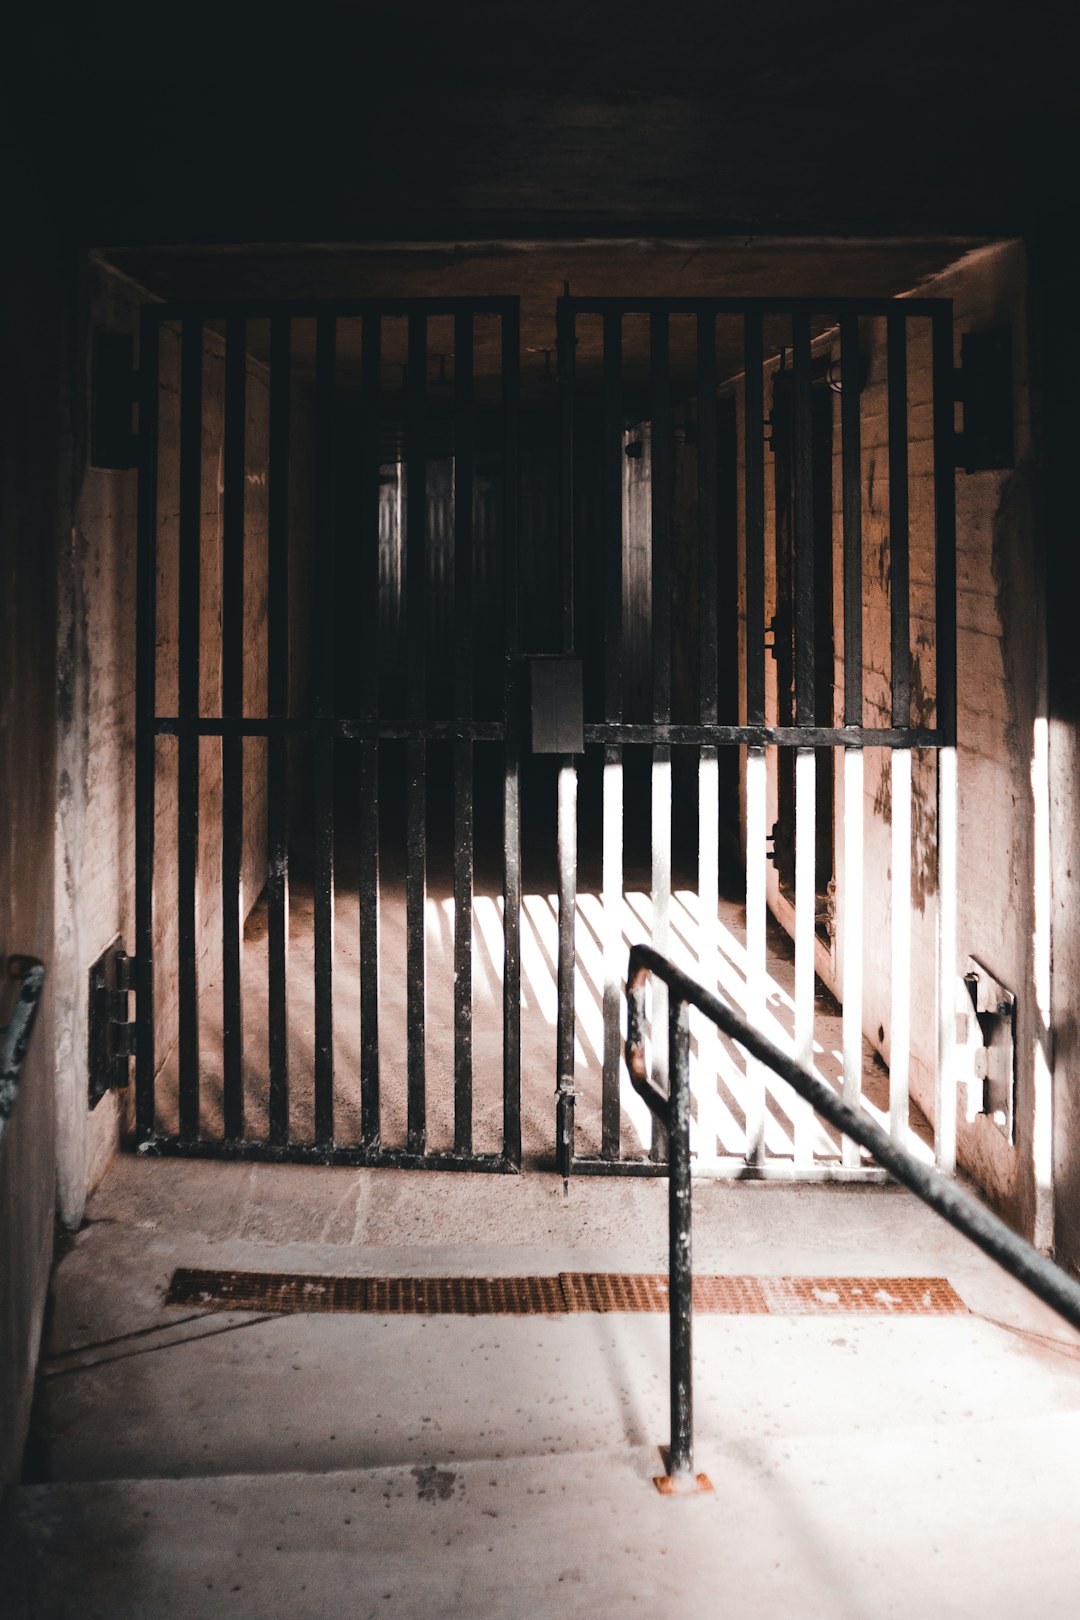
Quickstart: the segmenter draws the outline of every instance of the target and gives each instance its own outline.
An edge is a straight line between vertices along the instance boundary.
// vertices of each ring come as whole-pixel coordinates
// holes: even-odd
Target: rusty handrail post
[[[654,1481],[663,1494],[684,1494],[712,1489],[706,1475],[693,1472],[692,1341],[692,1276],[690,1138],[689,1008],[686,1001],[673,995],[669,1007],[669,1093],[665,1095],[651,1082],[646,1065],[644,1039],[644,1001],[649,965],[636,962],[632,951],[627,985],[628,1017],[626,1060],[633,1085],[666,1129],[668,1141],[669,1249],[670,1444],[666,1456],[666,1472]]]

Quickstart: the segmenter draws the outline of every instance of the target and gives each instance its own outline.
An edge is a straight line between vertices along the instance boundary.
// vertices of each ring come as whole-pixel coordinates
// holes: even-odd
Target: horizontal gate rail
[[[630,950],[627,974],[627,1014],[626,1065],[635,1090],[667,1130],[669,1143],[669,1289],[671,1437],[667,1474],[668,1489],[694,1490],[692,1400],[692,1294],[689,1041],[688,1007],[692,1006],[790,1086],[804,1102],[873,1156],[882,1167],[1073,1327],[1080,1331],[1080,1284],[1010,1229],[1004,1221],[959,1188],[954,1180],[920,1161],[882,1130],[863,1109],[852,1107],[794,1057],[780,1050],[748,1021],[647,945],[636,945]],[[669,1093],[659,1091],[649,1076],[645,1046],[645,991],[649,976],[668,987]]]

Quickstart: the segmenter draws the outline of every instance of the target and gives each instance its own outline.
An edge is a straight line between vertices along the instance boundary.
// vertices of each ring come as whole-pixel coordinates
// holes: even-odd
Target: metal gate
[[[511,1170],[520,1164],[519,813],[516,659],[519,330],[516,299],[476,299],[160,306],[145,310],[141,332],[137,744],[137,1141],[148,1151],[218,1157]],[[437,1122],[429,1116],[427,1077],[432,1058],[425,927],[440,886],[451,918],[451,1094]],[[479,1102],[474,1095],[473,904],[478,819],[499,857],[480,876],[490,914],[486,936],[499,1025],[483,1037],[499,1051],[497,1090]],[[403,938],[387,938],[379,903],[392,890],[404,921]],[[388,1073],[385,1028],[395,1017],[403,1062]],[[290,940],[289,916],[305,918],[304,938]]]
[[[137,742],[137,1141],[149,1151],[222,1157],[514,1170],[522,1159],[522,1013],[551,1008],[529,1088],[556,1086],[555,1157],[560,1172],[659,1174],[665,1150],[621,1072],[625,948],[645,938],[907,1138],[913,1130],[910,1077],[936,1123],[930,1150],[949,1169],[956,1153],[951,1055],[956,919],[954,385],[951,305],[935,300],[566,298],[557,304],[558,390],[544,363],[521,410],[519,309],[513,298],[156,306],[144,312],[141,346]],[[721,1176],[872,1177],[855,1144],[832,1137],[711,1027],[693,1028],[696,1169]],[[525,652],[562,665],[552,691],[584,713],[580,747],[547,763],[527,746]],[[660,1085],[666,1041],[651,1056]]]
[[[951,305],[943,300],[563,298],[558,317],[561,423],[562,653],[581,659],[584,687],[584,754],[561,759],[558,787],[559,1018],[556,1145],[561,1172],[657,1174],[665,1151],[623,1075],[621,1014],[628,944],[642,937],[820,1071],[848,1100],[875,1103],[896,1138],[909,1139],[913,1005],[924,1100],[936,1123],[923,1146],[946,1170],[954,1167],[956,1100],[951,1064],[956,938],[954,379]],[[813,1116],[703,1020],[692,1032],[697,1170],[734,1176],[875,1177],[854,1143],[827,1134]],[[664,1086],[665,1010],[662,985],[653,989],[654,1077]],[[770,911],[795,938],[790,984],[782,952],[769,941]],[[603,1007],[591,1057],[581,1036],[582,1004],[592,996]],[[581,892],[582,834],[593,857],[588,908]],[[823,1011],[817,974],[831,979],[843,1003]],[[725,852],[739,871],[739,895],[723,897]],[[865,1024],[880,1007],[875,1056],[867,1052]]]

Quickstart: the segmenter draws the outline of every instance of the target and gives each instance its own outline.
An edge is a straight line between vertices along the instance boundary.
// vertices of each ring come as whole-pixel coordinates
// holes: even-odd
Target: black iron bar
[[[288,745],[284,734],[278,729],[269,733],[267,747],[268,795],[267,811],[268,867],[267,900],[268,952],[268,1040],[269,1074],[268,1129],[271,1143],[285,1143],[288,1137],[288,1019],[289,857]],[[283,719],[289,711],[289,473],[291,361],[291,327],[287,319],[278,319],[272,325],[270,343],[270,420],[269,424],[267,670],[268,716]]]
[[[426,1081],[425,1058],[426,1004],[425,904],[426,900],[426,745],[422,740],[410,739],[406,746],[406,872],[407,1090],[407,1135],[409,1152],[416,1154],[424,1153],[426,1137]]]
[[[379,718],[381,709],[379,625],[380,577],[380,476],[382,461],[381,385],[382,329],[379,312],[371,311],[364,315],[362,343],[362,430],[360,510],[359,529],[364,585],[361,613],[365,696],[371,731],[360,744],[359,955],[360,987],[360,1072],[361,1140],[366,1150],[378,1150],[381,1141],[379,1040],[380,928]]]
[[[628,1033],[625,1056],[632,1083],[654,1112],[666,1111],[670,1104],[652,1088],[645,1062],[644,1031],[645,978],[652,973],[667,983],[671,997],[695,1007],[747,1051],[783,1079],[834,1129],[858,1142],[890,1173],[1074,1327],[1080,1330],[1080,1284],[1018,1236],[1001,1219],[962,1190],[953,1180],[913,1157],[880,1128],[866,1111],[846,1105],[837,1092],[753,1027],[736,1010],[715,997],[648,946],[636,944],[630,952],[628,971]]]
[[[651,439],[651,498],[652,632],[652,706],[654,719],[661,723],[671,721],[671,572],[670,568],[673,452],[669,366],[669,326],[666,312],[654,314],[650,324]]]
[[[317,322],[315,397],[315,496],[314,579],[311,627],[314,682],[314,712],[317,717],[333,716],[335,699],[334,617],[335,613],[334,568],[335,527],[334,519],[336,328],[333,316],[322,315]],[[334,1041],[333,1024],[334,921],[334,738],[317,736],[313,740],[314,857],[314,1119],[316,1143],[327,1146],[334,1140]]]
[[[576,960],[575,921],[577,892],[577,764],[572,754],[560,758],[557,796],[558,940],[556,1060],[556,1167],[565,1180],[569,1177],[574,1159],[575,1123],[575,994]],[[575,583],[574,478],[576,361],[576,323],[569,297],[558,301],[557,326],[560,414],[560,650],[571,655],[574,651],[575,621]]]
[[[364,587],[360,605],[360,619],[363,645],[361,654],[365,686],[364,708],[373,722],[377,721],[380,704],[379,594],[380,584],[379,540],[381,447],[381,403],[380,386],[382,355],[381,322],[377,312],[365,316],[363,325],[361,375],[362,405],[359,539],[363,568]]]
[[[473,797],[473,746],[468,740],[456,740],[453,749],[454,799],[453,862],[454,884],[454,1032],[455,1152],[470,1153],[472,1143],[473,1054],[472,911],[474,852]]]
[[[139,345],[139,452],[137,538],[137,626],[136,630],[137,706],[135,781],[136,891],[135,947],[137,968],[136,1021],[136,1134],[141,1141],[154,1130],[155,1027],[154,1022],[154,897],[156,775],[156,736],[153,722],[156,709],[157,607],[156,603],[159,349],[160,327],[153,308],[143,308]]]
[[[560,488],[559,511],[560,553],[560,649],[569,655],[574,652],[575,570],[574,499],[575,401],[576,375],[576,325],[572,306],[568,298],[559,299],[557,310],[557,333],[560,422]]]
[[[459,737],[453,745],[454,800],[454,1034],[455,1152],[468,1153],[472,1146],[473,1055],[472,919],[474,878],[473,773],[473,744]],[[475,430],[473,389],[474,339],[472,312],[459,310],[454,323],[454,504],[455,718],[469,720],[473,712],[472,612],[473,596],[473,521]]]
[[[361,1115],[361,1138],[365,1149],[377,1149],[380,1141],[379,1004],[380,864],[379,841],[379,746],[376,740],[361,743],[360,868],[359,872],[361,1061],[360,1067]]]
[[[418,1154],[407,1149],[383,1146],[373,1150],[358,1144],[325,1144],[292,1142],[280,1145],[250,1140],[231,1142],[218,1138],[188,1141],[176,1135],[153,1135],[144,1143],[143,1152],[159,1157],[193,1157],[220,1161],[282,1163],[288,1162],[357,1167],[468,1171],[517,1174],[519,1166],[501,1154],[472,1154],[463,1157],[452,1152],[432,1151]]]
[[[892,724],[903,727],[910,723],[911,707],[910,669],[911,663],[910,632],[908,440],[907,369],[907,320],[903,312],[891,312],[887,319],[887,402],[889,487],[889,530],[892,702]]]
[[[182,716],[197,717],[200,709],[200,669],[203,331],[199,321],[184,321],[181,342],[179,517],[180,572],[178,641],[179,709]],[[200,744],[197,735],[181,735],[178,748],[178,801],[177,900],[179,1116],[181,1137],[190,1140],[197,1138],[199,1126],[198,939],[196,921],[196,892],[198,861]]]
[[[520,1166],[521,1155],[520,923],[521,901],[521,832],[520,735],[521,717],[518,594],[518,559],[520,504],[519,457],[520,325],[518,302],[512,301],[503,309],[501,327],[503,446],[502,513],[505,665],[504,698],[505,760],[503,824],[504,847],[503,1080],[503,1157],[510,1166]]]
[[[795,624],[795,720],[799,727],[816,724],[815,699],[815,575],[810,326],[806,315],[797,315],[792,322],[794,381],[794,433],[793,466]]]
[[[747,314],[744,319],[744,423],[746,574],[746,713],[749,724],[763,724],[765,720],[765,610],[764,557],[765,553],[763,332],[761,315]]]
[[[240,717],[244,712],[244,558],[246,405],[246,323],[242,317],[231,317],[226,325],[222,520],[221,703],[223,716]],[[244,824],[243,737],[235,735],[221,739],[221,826],[223,1127],[226,1138],[235,1139],[244,1134],[243,1041],[241,974],[242,934],[242,885]]]
[[[933,310],[932,337],[935,546],[935,600],[936,630],[935,647],[937,727],[947,745],[955,745],[957,718],[956,675],[956,559],[954,341],[951,304],[940,304]]]
[[[584,743],[709,743],[760,746],[799,744],[818,747],[858,744],[883,747],[940,747],[944,735],[931,727],[811,727],[677,723],[596,722],[584,725]],[[459,736],[474,742],[502,743],[505,739],[504,722],[474,722],[457,726],[452,721],[427,723],[417,727],[386,722],[377,727],[364,720],[323,719],[279,721],[199,719],[169,716],[156,719],[152,726],[158,736],[197,736],[218,737],[223,735],[339,737],[359,740],[420,738],[426,741],[453,741]]]
[[[862,645],[863,603],[861,423],[861,365],[858,317],[844,314],[840,322],[841,360],[841,452],[842,474],[843,577],[844,677],[844,721],[846,726],[860,727],[863,721],[863,662]]]
[[[406,392],[406,515],[405,586],[408,717],[411,728],[421,725],[427,712],[427,443],[427,331],[425,315],[414,311],[408,316]],[[409,1151],[423,1153],[426,1142],[426,954],[425,928],[427,864],[426,747],[411,729],[406,750],[406,794],[407,1066],[407,1134]]]
[[[603,406],[604,640],[604,717],[609,721],[621,719],[623,711],[622,624],[623,516],[622,512],[624,467],[622,387],[622,340],[621,323],[618,315],[607,315],[603,325]]]
[[[711,313],[699,315],[697,334],[698,489],[699,599],[699,717],[703,725],[714,725],[718,717],[717,679],[718,667],[717,644],[717,427],[716,394],[715,318]]]
[[[460,735],[477,742],[502,742],[505,737],[504,721],[467,721],[463,722],[431,720],[412,725],[405,721],[374,721],[364,717],[316,716],[308,718],[276,719],[265,720],[247,717],[242,719],[160,716],[153,723],[157,735],[221,736],[235,734],[252,737],[278,735],[365,740],[381,738],[405,740],[417,736],[427,741],[453,740]]]

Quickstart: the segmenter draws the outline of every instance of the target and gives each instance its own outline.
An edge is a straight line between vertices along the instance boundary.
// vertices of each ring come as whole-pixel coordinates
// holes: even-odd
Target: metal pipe
[[[670,1406],[671,1428],[667,1473],[673,1481],[693,1481],[691,1184],[689,1138],[690,1106],[688,1005],[682,999],[673,1001],[669,1010],[669,1046],[668,1057],[670,1092],[668,1111]]]

